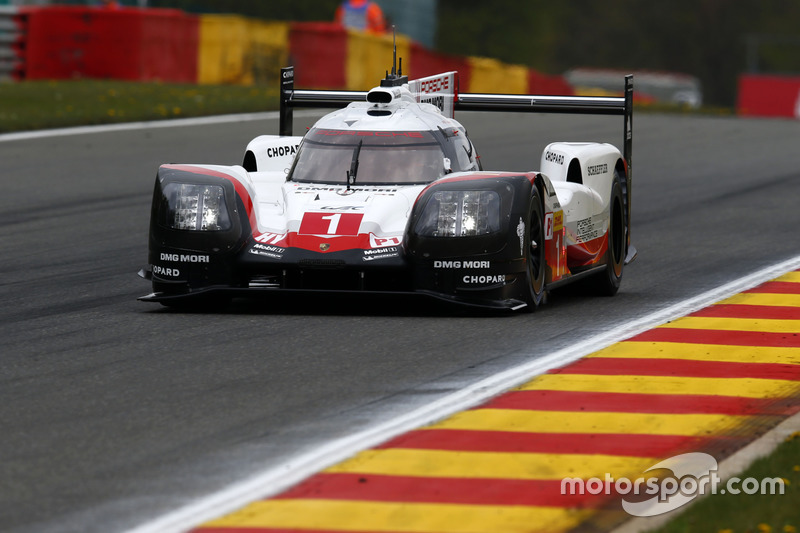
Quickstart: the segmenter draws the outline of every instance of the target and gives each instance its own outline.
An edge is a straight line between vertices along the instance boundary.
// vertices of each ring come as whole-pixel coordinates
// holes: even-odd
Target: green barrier
[[[283,22],[261,21],[235,15],[201,15],[200,22],[198,53],[198,82],[202,84],[236,84],[240,85],[267,84],[277,85],[280,68],[288,63],[289,23]]]

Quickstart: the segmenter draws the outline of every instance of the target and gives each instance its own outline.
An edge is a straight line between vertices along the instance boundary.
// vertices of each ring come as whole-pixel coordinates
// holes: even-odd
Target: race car
[[[139,274],[152,282],[152,293],[139,299],[174,306],[283,292],[347,292],[412,295],[483,308],[533,311],[553,288],[580,280],[593,292],[613,296],[620,286],[624,265],[637,255],[631,241],[632,76],[625,77],[623,97],[574,97],[459,93],[457,71],[409,81],[396,67],[371,91],[326,91],[294,89],[294,67],[281,69],[280,135],[261,135],[247,144],[242,165],[164,164],[157,170],[149,233],[149,262]],[[455,116],[456,110],[585,113],[623,116],[623,152],[608,143],[554,142],[543,149],[538,171],[483,170],[476,148]],[[293,109],[297,107],[337,108],[317,121],[304,136],[293,136]]]

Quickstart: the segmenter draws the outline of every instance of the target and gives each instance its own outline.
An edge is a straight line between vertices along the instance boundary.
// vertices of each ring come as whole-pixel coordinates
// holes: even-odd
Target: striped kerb
[[[380,532],[459,533],[493,531],[566,531],[579,526],[605,531],[625,519],[618,495],[602,496],[562,494],[561,480],[566,477],[644,477],[643,472],[659,461],[690,450],[710,453],[719,461],[800,409],[800,272],[792,272],[760,286],[596,352],[573,363],[543,375],[480,406],[400,436],[324,470],[278,496],[256,502],[195,529],[203,533],[371,531]]]

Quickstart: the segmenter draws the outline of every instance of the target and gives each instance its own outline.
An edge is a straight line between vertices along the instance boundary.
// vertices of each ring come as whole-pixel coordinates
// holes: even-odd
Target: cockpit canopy
[[[290,180],[298,182],[331,183],[345,183],[352,166],[354,155],[358,158],[356,184],[366,185],[383,184],[419,184],[432,182],[450,172],[469,169],[463,168],[465,160],[469,168],[475,161],[457,155],[448,137],[457,135],[445,130],[433,131],[356,131],[332,129],[312,128],[304,138],[289,175]],[[471,155],[471,145],[463,134],[459,141],[468,143],[470,150],[463,149]]]

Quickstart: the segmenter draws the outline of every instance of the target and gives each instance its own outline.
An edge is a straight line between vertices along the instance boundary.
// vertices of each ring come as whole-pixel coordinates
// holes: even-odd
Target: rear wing
[[[454,109],[466,111],[495,111],[518,112],[552,113],[608,115],[623,115],[623,156],[626,163],[629,181],[632,174],[633,101],[633,75],[626,75],[624,83],[624,97],[569,96],[519,95],[466,93],[457,95]]]
[[[433,103],[451,118],[456,110],[471,111],[484,111],[618,115],[623,116],[623,154],[626,164],[629,191],[632,172],[633,101],[633,75],[625,76],[623,97],[518,95],[466,93],[458,93],[456,72],[449,72],[409,82],[409,89],[417,96],[417,100]],[[293,108],[339,108],[356,101],[366,101],[368,91],[294,90],[294,67],[281,68],[280,120],[279,136],[291,136],[293,132]]]
[[[408,81],[408,85],[418,102],[428,102],[438,106],[446,114],[452,118],[455,110],[472,111],[485,111],[617,115],[623,116],[623,156],[626,167],[626,186],[624,191],[627,215],[627,256],[625,262],[629,263],[637,254],[630,242],[630,234],[632,207],[633,76],[627,74],[624,79],[624,92],[622,97],[522,95],[458,93],[457,76],[454,71],[417,80]],[[293,109],[297,107],[316,108],[341,108],[352,102],[367,101],[367,91],[294,90],[294,67],[281,68],[280,115],[279,136],[291,136],[293,132]],[[393,68],[392,77],[386,74],[391,86],[406,79],[396,76]]]

